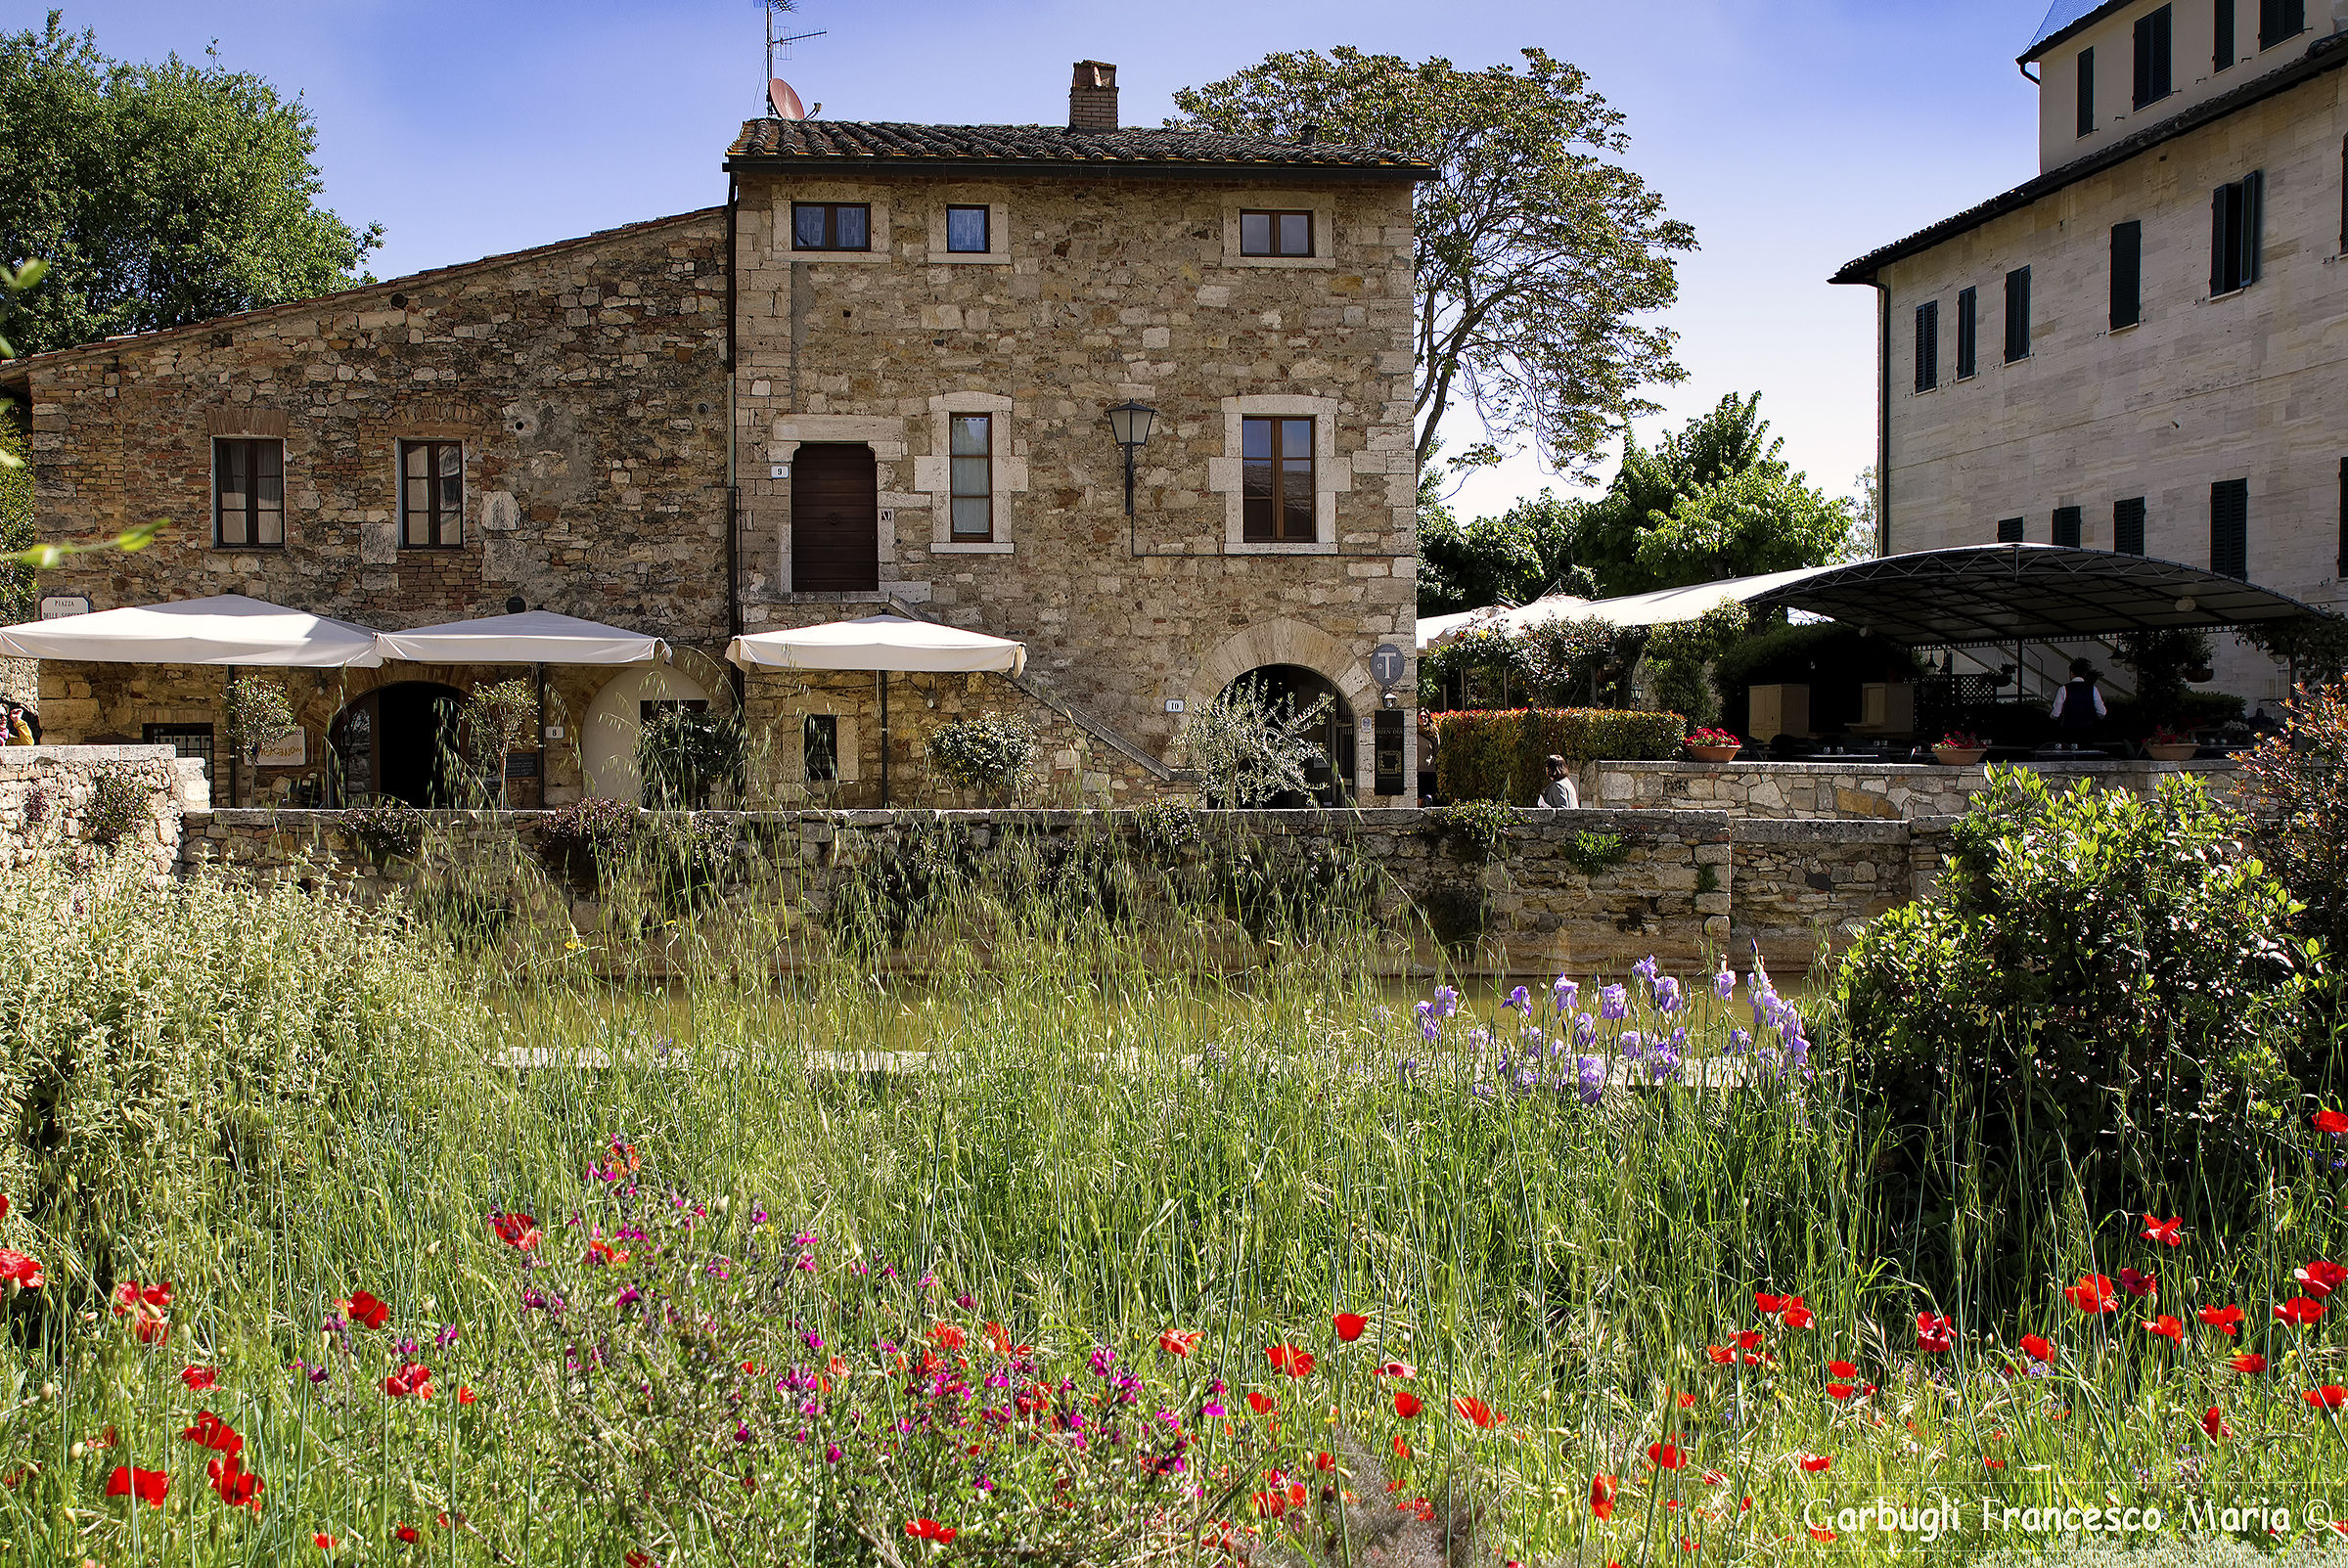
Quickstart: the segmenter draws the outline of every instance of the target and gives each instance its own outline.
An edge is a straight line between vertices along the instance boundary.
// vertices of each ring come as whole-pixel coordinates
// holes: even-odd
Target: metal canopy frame
[[[2328,616],[2328,612],[2264,587],[2189,564],[2134,555],[2036,544],[1990,544],[1892,556],[1831,568],[1755,595],[1746,602],[1755,609],[1785,607],[1828,617],[1907,646],[1965,648],[2088,639],[2170,629],[2212,630],[2310,616]]]

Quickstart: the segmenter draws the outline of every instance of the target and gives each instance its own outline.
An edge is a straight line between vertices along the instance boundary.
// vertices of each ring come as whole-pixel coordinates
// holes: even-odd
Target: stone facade
[[[1962,815],[1987,784],[1987,768],[1820,762],[1773,763],[1601,762],[1586,765],[1579,787],[1586,803],[1611,809],[1722,810],[1749,820],[1865,820],[1906,821]],[[2232,762],[2149,763],[2064,763],[2045,761],[2029,765],[2058,790],[2083,780],[2100,788],[2123,788],[2149,794],[2168,774],[2195,774],[2214,797],[2229,798],[2235,787],[2239,768]]]
[[[1885,553],[1992,542],[2010,518],[2026,542],[2056,543],[2057,509],[2076,508],[2084,548],[2117,549],[2122,503],[2141,501],[2144,554],[2225,570],[2213,532],[2213,484],[2246,479],[2248,578],[2325,608],[2348,604],[2341,582],[2343,483],[2348,428],[2340,398],[2343,139],[2348,123],[2348,39],[2301,37],[2260,54],[2253,4],[2237,8],[2249,53],[2211,79],[2208,3],[2176,5],[2178,93],[2122,123],[2111,118],[2041,178],[1846,268],[1835,280],[1880,289]],[[2213,193],[2258,172],[2264,189],[2256,282],[2213,296]],[[2221,637],[2216,685],[2259,702],[2284,695],[2284,673],[2265,655]],[[2141,224],[2141,322],[2113,325],[2114,227]],[[2117,7],[2076,43],[2109,52],[2110,92],[2126,95],[2132,23],[2158,0]],[[2043,59],[2050,114],[2074,114],[2075,46],[2065,42]],[[2028,269],[2028,353],[2007,359],[2007,278]],[[1976,359],[1968,376],[1960,360],[1961,291],[1972,291]],[[1937,376],[1919,377],[1923,352],[1937,358]],[[1923,306],[1937,310],[1932,332],[1919,326]]]
[[[72,746],[0,747],[0,870],[60,854],[80,861],[97,852],[99,840],[112,846],[112,853],[137,855],[149,862],[158,877],[170,874],[182,856],[182,813],[209,813],[209,797],[201,767],[161,746]],[[120,781],[128,794],[108,802],[109,781]],[[110,810],[117,820],[103,823]]]

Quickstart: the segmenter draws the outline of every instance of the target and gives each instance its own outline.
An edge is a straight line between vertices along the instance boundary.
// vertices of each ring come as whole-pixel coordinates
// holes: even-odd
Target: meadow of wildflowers
[[[1032,911],[1024,939],[939,946],[921,988],[882,981],[853,956],[779,984],[758,958],[773,933],[712,921],[519,952],[450,947],[429,923],[303,896],[32,872],[0,886],[7,1142],[0,1146],[0,1564],[1441,1562],[1588,1564],[1966,1559],[2078,1532],[2140,1545],[2185,1528],[2303,1552],[2348,1537],[2346,1112],[2311,1101],[2268,1148],[2256,1228],[2217,1229],[2189,1184],[2094,1213],[2053,1174],[2035,1213],[1952,1212],[1927,1238],[1874,1181],[1901,1138],[1843,1080],[1834,1020],[1732,954],[1702,971],[1428,986],[1399,1005],[1368,979],[1360,930],[1289,931],[1241,974],[1176,963],[1103,918]],[[2018,1286],[2001,1257],[2016,1240],[2048,1266]]]

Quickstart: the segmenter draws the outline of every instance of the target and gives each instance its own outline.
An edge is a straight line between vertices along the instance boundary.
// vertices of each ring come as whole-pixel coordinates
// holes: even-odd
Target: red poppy
[[[1856,1366],[1846,1361],[1832,1361],[1828,1364],[1827,1369],[1829,1375],[1838,1379],[1855,1379],[1859,1373]]]
[[[428,1399],[431,1393],[430,1382],[431,1372],[429,1366],[419,1363],[406,1363],[384,1379],[382,1385],[384,1393],[391,1397],[405,1397],[411,1394]]]
[[[1678,1447],[1666,1442],[1658,1442],[1648,1445],[1647,1453],[1649,1459],[1658,1468],[1675,1471],[1685,1467],[1686,1456]]]
[[[1677,1397],[1678,1407],[1684,1410],[1693,1408],[1696,1403],[1696,1394],[1682,1392]]]
[[[216,1373],[214,1368],[198,1366],[190,1366],[183,1368],[181,1375],[183,1383],[192,1391],[201,1392],[210,1390],[216,1386]]]
[[[949,1545],[956,1537],[957,1531],[925,1517],[907,1521],[905,1528],[908,1537]]]
[[[1815,1315],[1812,1310],[1799,1304],[1799,1298],[1794,1298],[1794,1304],[1787,1307],[1781,1317],[1782,1324],[1790,1329],[1807,1329],[1814,1325]]]
[[[1493,1411],[1482,1401],[1474,1396],[1462,1395],[1453,1397],[1452,1406],[1455,1412],[1480,1429],[1488,1429],[1505,1422],[1506,1416]]]
[[[2080,1312],[2091,1315],[2107,1314],[2116,1310],[2117,1302],[2112,1292],[2112,1282],[2109,1277],[2099,1274],[2082,1275],[2078,1283],[2063,1287],[2063,1295]]]
[[[2348,1280],[2348,1268],[2334,1262],[2319,1259],[2293,1271],[2293,1277],[2308,1296],[2325,1299]]]
[[[1325,1472],[1333,1470],[1335,1466],[1335,1461],[1331,1454],[1325,1452],[1315,1455],[1315,1464],[1317,1469]]]
[[[1832,1458],[1829,1456],[1802,1455],[1797,1458],[1801,1469],[1807,1472],[1816,1473],[1823,1472],[1831,1466]]]
[[[210,1460],[207,1466],[208,1482],[224,1502],[233,1507],[248,1506],[257,1513],[264,1483],[258,1476],[245,1470],[238,1456],[230,1456]]]
[[[106,1488],[106,1497],[135,1497],[153,1506],[161,1507],[168,1490],[168,1477],[164,1470],[137,1468],[127,1465],[118,1465],[113,1470]]]
[[[1391,1442],[1392,1451],[1396,1457],[1408,1459],[1411,1456],[1411,1451],[1407,1443],[1400,1435],[1396,1434],[1392,1437]],[[1395,1487],[1400,1483],[1393,1483]]]
[[[1602,1473],[1593,1476],[1590,1493],[1590,1505],[1593,1516],[1603,1521],[1612,1518],[1619,1487],[1616,1476]]]
[[[655,1568],[654,1560],[650,1555],[638,1548],[631,1548],[623,1557],[623,1568]]]
[[[1830,1543],[1838,1539],[1836,1532],[1819,1527],[1807,1527],[1808,1533],[1812,1539],[1822,1543]]]
[[[1267,1347],[1266,1354],[1274,1369],[1299,1379],[1312,1373],[1317,1366],[1316,1358],[1308,1351],[1285,1344]]]
[[[2302,1295],[2274,1307],[2274,1316],[2280,1321],[2304,1326],[2316,1322],[2325,1314],[2323,1302]]]
[[[2238,1306],[2205,1307],[2198,1310],[2196,1317],[2201,1323],[2216,1328],[2230,1336],[2237,1335],[2245,1315]]]
[[[1160,1333],[1158,1340],[1158,1349],[1167,1354],[1187,1358],[1203,1336],[1203,1331],[1186,1331],[1170,1328]]]
[[[967,1336],[964,1330],[956,1325],[941,1322],[932,1325],[931,1336],[940,1349],[955,1351],[963,1349],[967,1342]]]
[[[476,1402],[477,1396],[469,1386],[461,1385],[457,1395],[457,1403],[462,1406],[471,1405]]]
[[[2348,1405],[2348,1389],[2335,1385],[2325,1385],[2320,1388],[2307,1390],[2302,1398],[2313,1407],[2328,1410],[2338,1410]]]
[[[181,1433],[184,1439],[232,1458],[241,1454],[243,1439],[224,1420],[208,1409],[200,1411],[194,1423]]]
[[[403,1543],[413,1544],[421,1540],[420,1534],[414,1527],[401,1522],[394,1529],[394,1536]]]
[[[323,1550],[332,1550],[338,1546],[338,1538],[324,1532],[316,1532],[313,1537],[314,1544],[317,1548]]]
[[[1707,1345],[1706,1350],[1707,1357],[1716,1365],[1732,1365],[1735,1360],[1735,1352],[1729,1348],[1715,1345]]]
[[[2145,1216],[2145,1226],[2141,1233],[2144,1238],[2164,1243],[2172,1247],[2182,1245],[2182,1217],[2174,1217],[2164,1222],[2147,1212]]]
[[[2224,1421],[2220,1410],[2214,1406],[2208,1408],[2200,1423],[2202,1428],[2212,1442],[2233,1436],[2232,1426]]]
[[[1246,1401],[1252,1411],[1259,1415],[1272,1413],[1277,1408],[1274,1400],[1258,1391],[1249,1391],[1246,1396]]]
[[[1739,1331],[1736,1336],[1737,1349],[1744,1351],[1750,1351],[1758,1348],[1763,1342],[1763,1333],[1757,1330]]]
[[[1422,1399],[1408,1390],[1397,1390],[1393,1397],[1393,1406],[1398,1416],[1405,1419],[1413,1418],[1423,1409]]]
[[[2171,1339],[2173,1343],[2181,1344],[2184,1334],[2184,1326],[2181,1321],[2173,1315],[2164,1314],[2153,1320],[2145,1322],[2143,1325],[2148,1332]]]
[[[2124,1268],[2119,1271],[2118,1279],[2122,1288],[2132,1295],[2140,1298],[2150,1297],[2156,1293],[2157,1283],[2156,1274],[2138,1271],[2132,1268]]]
[[[5,1220],[10,1208],[10,1201],[8,1195],[4,1192],[0,1192],[0,1220]]]
[[[1922,1311],[1917,1319],[1919,1348],[1928,1353],[1938,1354],[1947,1352],[1953,1347],[1953,1324],[1947,1317]]]
[[[1340,1313],[1333,1316],[1332,1322],[1336,1336],[1341,1342],[1350,1343],[1358,1340],[1366,1329],[1368,1319],[1358,1314]]]
[[[499,1239],[520,1250],[531,1250],[537,1247],[542,1237],[534,1217],[524,1213],[492,1213],[488,1218],[488,1223]]]
[[[1270,1519],[1278,1519],[1287,1510],[1287,1501],[1278,1489],[1268,1489],[1252,1493],[1250,1500],[1251,1505],[1258,1516]]]
[[[2348,1114],[2335,1110],[2325,1110],[2315,1113],[2311,1118],[2312,1124],[2317,1130],[2334,1138],[2338,1138],[2348,1134]]]
[[[1826,1385],[1826,1391],[1830,1398],[1839,1401],[1846,1401],[1851,1398],[1855,1391],[1853,1385],[1843,1382],[1831,1382]]]
[[[389,1314],[388,1306],[366,1289],[356,1290],[344,1305],[349,1318],[363,1326],[372,1329],[381,1329],[387,1321]]]
[[[30,1255],[17,1249],[0,1247],[0,1281],[12,1281],[23,1288],[38,1288],[43,1282],[43,1272],[41,1263]]]
[[[2241,1352],[2228,1359],[2229,1367],[2240,1373],[2254,1375],[2265,1372],[2268,1364],[2263,1354],[2251,1352]]]
[[[132,1333],[142,1344],[159,1344],[167,1341],[169,1328],[165,1308],[170,1304],[172,1287],[168,1281],[143,1287],[135,1280],[124,1280],[116,1285],[113,1298],[113,1311],[116,1317],[129,1316]]]
[[[1388,1360],[1376,1368],[1375,1375],[1389,1376],[1404,1379],[1416,1378],[1418,1368],[1414,1366],[1394,1360]]]
[[[2051,1341],[2039,1335],[2025,1333],[2020,1340],[2020,1345],[2024,1353],[2036,1362],[2051,1363],[2054,1357],[2054,1348]]]

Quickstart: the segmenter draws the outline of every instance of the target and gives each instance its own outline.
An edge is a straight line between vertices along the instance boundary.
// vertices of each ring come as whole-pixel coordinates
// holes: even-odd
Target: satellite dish
[[[805,110],[798,96],[788,82],[780,78],[772,78],[769,83],[768,98],[770,111],[775,117],[788,120],[798,120],[805,118]]]

